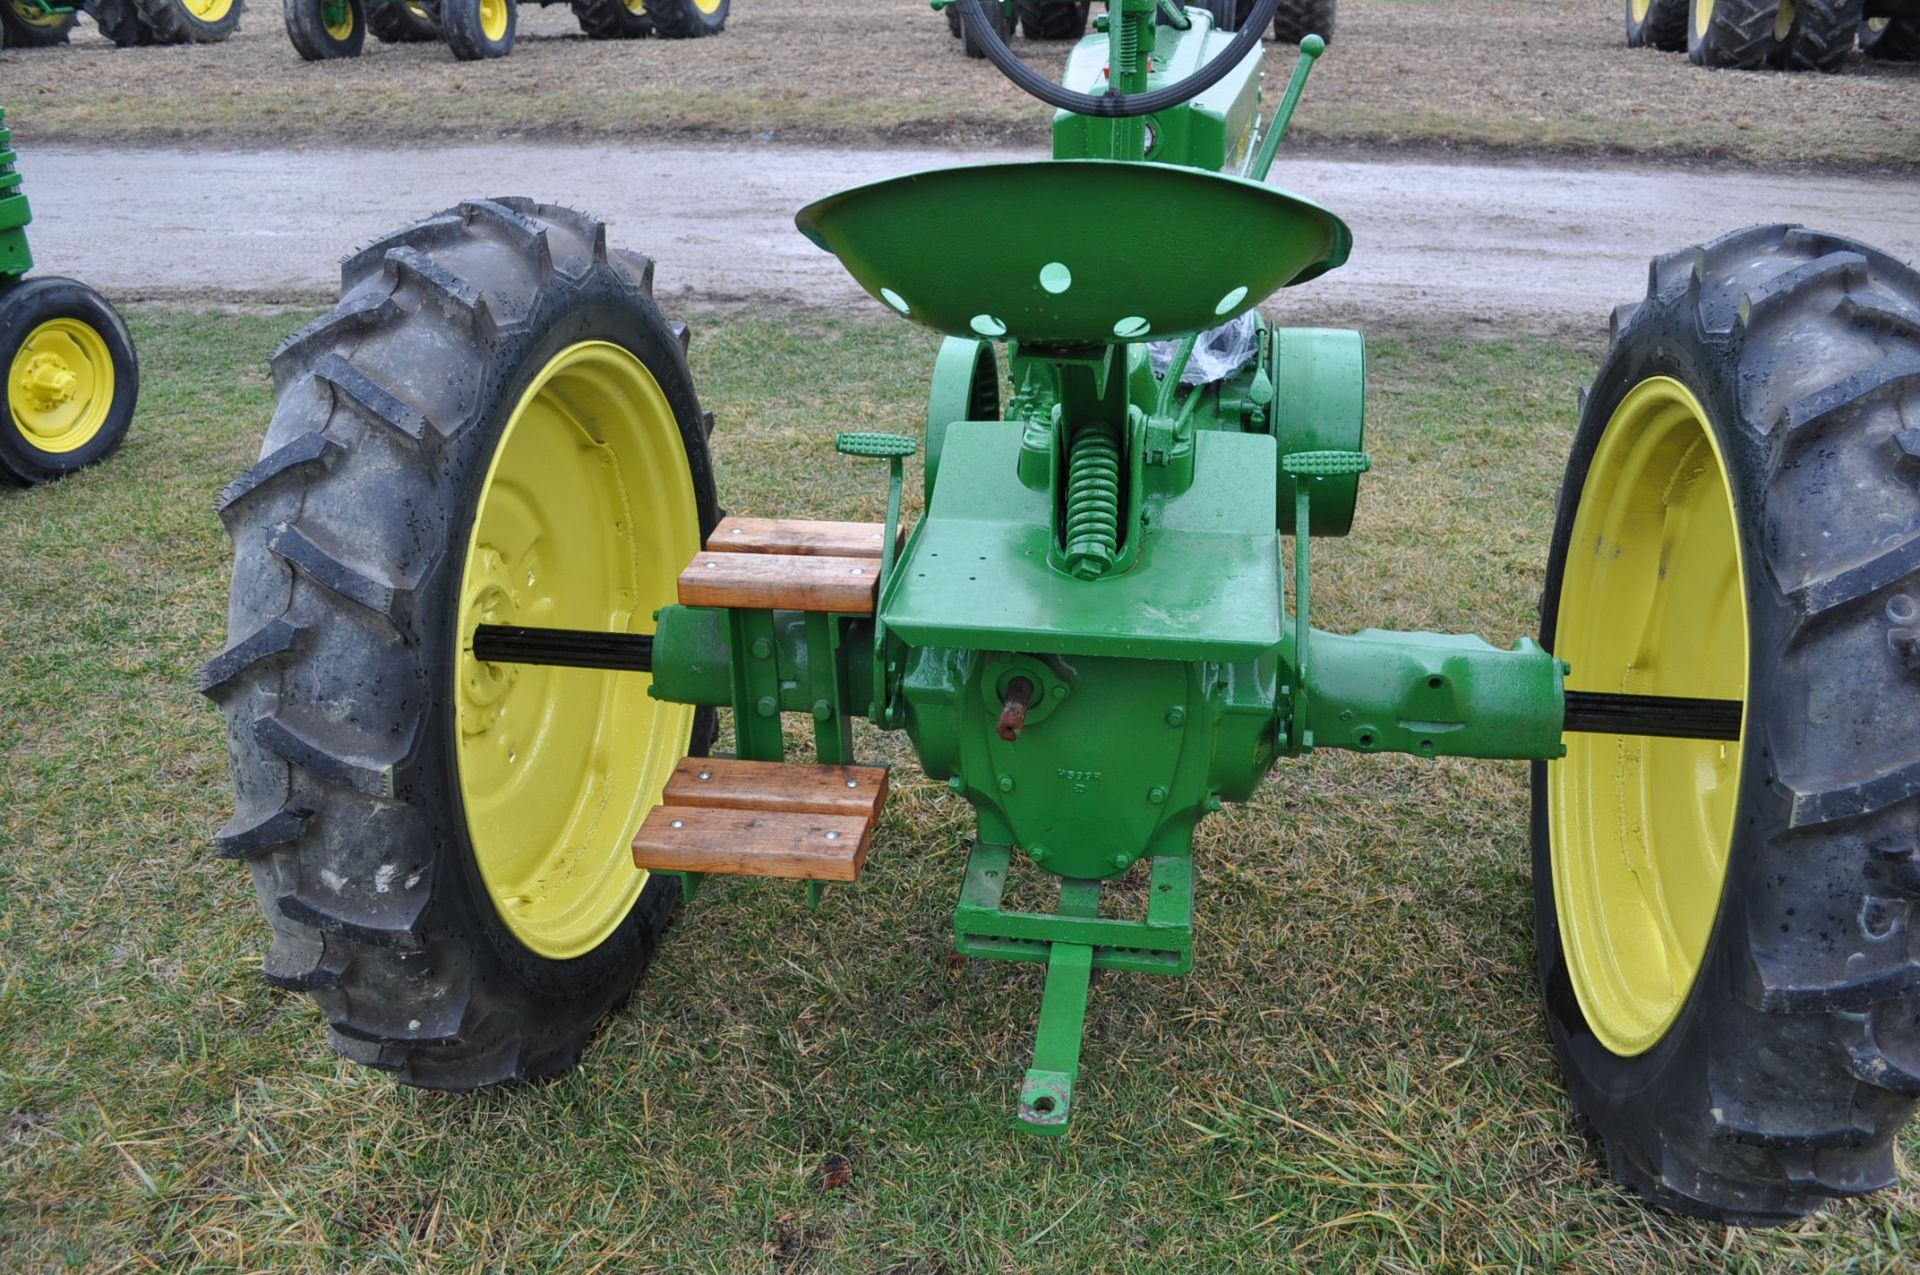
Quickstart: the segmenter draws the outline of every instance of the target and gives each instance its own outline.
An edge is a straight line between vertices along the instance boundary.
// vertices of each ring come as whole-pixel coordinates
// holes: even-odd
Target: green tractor
[[[4,376],[4,415],[0,415],[0,481],[26,487],[57,479],[109,456],[121,445],[135,411],[139,378],[137,358],[128,329],[114,308],[94,290],[71,279],[52,276],[26,277],[33,264],[25,233],[31,215],[0,108],[0,376]]]
[[[368,30],[385,43],[443,40],[459,61],[506,57],[511,51],[516,37],[518,0],[284,0],[284,16],[290,39],[303,60],[314,61],[360,56]],[[720,34],[728,19],[731,0],[534,0],[542,4],[569,2],[584,33],[593,38],[639,38],[650,34],[674,40]]]
[[[67,42],[82,8],[95,19],[101,33],[123,48],[140,45],[223,42],[237,27],[246,0],[89,0],[83,5],[63,3],[59,0],[0,0],[0,44],[22,47],[44,47]]]
[[[1866,57],[1887,60],[1920,59],[1920,0],[1625,0],[1626,35],[1629,46],[1687,52],[1696,65],[1742,69],[1772,68],[1836,72],[1856,46]]]
[[[653,265],[583,213],[523,198],[474,199],[394,232],[344,261],[340,304],[290,338],[272,360],[278,400],[258,461],[225,489],[219,509],[236,546],[227,645],[199,674],[224,716],[237,802],[217,851],[248,865],[271,932],[265,978],[312,995],[340,1053],[418,1086],[462,1090],[563,1072],[631,990],[677,914],[699,925],[722,903],[696,894],[710,874],[796,879],[812,896],[861,876],[894,774],[856,755],[854,722],[905,733],[925,774],[971,805],[976,835],[955,851],[957,952],[1044,969],[1031,1062],[1011,1109],[1020,1129],[1059,1137],[1073,1124],[1091,974],[1183,975],[1194,965],[1195,828],[1286,760],[1317,750],[1530,761],[1538,979],[1572,1107],[1600,1136],[1615,1175],[1661,1207],[1737,1222],[1781,1222],[1895,1181],[1894,1139],[1920,1098],[1920,852],[1920,275],[1874,248],[1794,227],[1759,226],[1654,261],[1645,298],[1615,311],[1611,346],[1582,405],[1552,537],[1539,634],[1499,648],[1473,636],[1311,626],[1312,543],[1353,526],[1366,453],[1367,344],[1359,331],[1271,324],[1258,304],[1344,264],[1353,241],[1338,215],[1265,183],[1321,42],[1309,36],[1283,98],[1263,115],[1257,47],[1278,0],[1227,34],[1202,7],[1118,0],[1056,84],[1019,62],[978,0],[955,6],[997,67],[1054,109],[1052,160],[933,170],[846,190],[808,205],[796,220],[887,311],[941,334],[921,437],[847,431],[832,446],[881,467],[883,522],[723,515],[686,336],[652,298]],[[926,513],[905,526],[906,461],[920,453]],[[789,724],[810,730],[812,748],[790,756]]]

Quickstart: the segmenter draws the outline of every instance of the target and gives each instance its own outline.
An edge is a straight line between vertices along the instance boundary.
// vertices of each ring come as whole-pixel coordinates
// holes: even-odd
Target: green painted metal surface
[[[1063,345],[1095,345],[1170,337],[1211,328],[1251,309],[1280,288],[1306,281],[1345,263],[1352,235],[1340,219],[1318,205],[1255,182],[1184,167],[1090,159],[1007,163],[936,170],[857,187],[814,202],[799,213],[796,224],[813,242],[833,252],[866,291],[908,319],[947,334]],[[1150,210],[1138,232],[1153,261],[1152,270],[1117,269],[1114,239],[1102,229]]]
[[[1257,109],[1261,59],[1258,50],[1251,52],[1225,79],[1178,108],[1148,117],[1143,157],[1155,162],[1181,165],[1216,172],[1236,170],[1246,154]],[[1190,30],[1156,27],[1152,67],[1144,86],[1155,89],[1184,80],[1229,43],[1232,35],[1213,30],[1209,14],[1196,12]],[[1128,138],[1118,121],[1058,112],[1053,123],[1053,152],[1056,158],[1124,158]],[[1110,56],[1106,38],[1082,40],[1071,52],[1062,82],[1084,93],[1105,91]]]
[[[962,422],[949,427],[933,506],[915,529],[881,609],[889,628],[913,645],[958,645],[1003,651],[1236,661],[1257,658],[1277,645],[1280,633],[1279,585],[1274,506],[1276,452],[1271,439],[1213,431],[1199,436],[1194,486],[1154,508],[1133,570],[1095,581],[1079,581],[1053,568],[1052,490],[1028,487],[1015,479],[1023,433],[1010,423]]]
[[[16,155],[11,146],[11,131],[4,125],[5,111],[0,107],[0,286],[25,274],[33,264],[24,228],[31,220],[31,212],[16,165]]]

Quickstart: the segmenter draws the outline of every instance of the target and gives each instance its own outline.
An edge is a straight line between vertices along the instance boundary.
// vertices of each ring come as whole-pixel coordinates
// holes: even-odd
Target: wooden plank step
[[[822,765],[689,757],[680,762],[666,785],[662,801],[666,805],[851,816],[875,821],[888,793],[888,771],[883,767]]]
[[[759,553],[701,552],[680,575],[677,596],[682,605],[870,614],[874,611],[880,564],[869,558]]]
[[[651,811],[632,845],[636,868],[835,882],[856,881],[872,841],[873,821],[867,817],[800,812],[776,812],[662,804]]]
[[[807,556],[828,556],[880,558],[886,531],[883,523],[739,517],[728,516],[721,521],[706,543],[707,551]]]

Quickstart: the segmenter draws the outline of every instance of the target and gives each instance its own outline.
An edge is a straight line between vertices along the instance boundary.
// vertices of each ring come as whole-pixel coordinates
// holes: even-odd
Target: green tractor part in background
[[[302,58],[309,62],[360,55],[368,30],[385,42],[407,42],[443,39],[458,60],[505,57],[511,52],[516,35],[518,0],[282,0],[289,37]],[[651,34],[670,39],[696,38],[721,33],[729,16],[731,0],[533,0],[539,4],[570,3],[582,30],[591,38],[637,38]]]
[[[0,376],[4,376],[5,413],[0,415],[0,480],[27,487],[58,478],[110,456],[122,443],[135,411],[140,374],[132,340],[122,319],[104,298],[81,283],[53,276],[25,277],[33,264],[25,233],[31,215],[0,108]]]
[[[1910,60],[1920,57],[1920,0],[1625,0],[1625,21],[1628,46],[1687,52],[1696,65],[1741,69],[1772,68],[1837,72],[1856,46],[1868,57],[1889,60]]]
[[[695,926],[751,895],[695,899],[710,873],[849,883],[862,873],[893,775],[856,757],[855,722],[904,735],[927,776],[970,804],[976,834],[957,856],[956,951],[1045,969],[1032,1057],[1013,1109],[1019,1128],[1060,1137],[1073,1121],[1092,972],[1183,975],[1195,964],[1196,828],[1225,803],[1246,801],[1282,762],[1318,750],[1529,761],[1539,987],[1573,1111],[1601,1137],[1614,1175],[1660,1207],[1742,1223],[1782,1222],[1895,1181],[1894,1139],[1920,1099],[1920,484],[1920,275],[1868,246],[1791,227],[1755,227],[1653,262],[1645,300],[1615,312],[1611,346],[1582,405],[1552,539],[1538,640],[1312,626],[1313,538],[1348,534],[1366,472],[1367,351],[1358,331],[1270,324],[1258,304],[1346,262],[1352,239],[1335,213],[1265,184],[1321,41],[1310,36],[1279,104],[1262,112],[1260,40],[1279,3],[1261,0],[1235,35],[1197,6],[1117,0],[1055,84],[1019,63],[977,0],[956,7],[995,66],[1054,108],[1052,160],[915,173],[822,198],[796,219],[887,310],[941,334],[922,438],[846,431],[834,446],[885,474],[884,522],[722,516],[684,329],[655,305],[650,259],[610,247],[601,222],[528,199],[472,200],[381,239],[344,261],[340,303],[275,354],[276,410],[257,463],[224,490],[220,511],[236,546],[227,646],[199,677],[224,714],[237,801],[218,853],[248,863],[273,938],[262,972],[322,1007],[337,1051],[416,1085],[458,1090],[563,1072],[631,990],[678,910]],[[924,456],[925,512],[908,527],[907,459]],[[940,1094],[889,1096],[902,1126]]]
[[[53,0],[0,0],[0,44],[17,47],[43,47],[67,42],[81,8],[93,17],[102,34],[119,46],[222,42],[236,29],[246,0],[91,0],[81,7]]]

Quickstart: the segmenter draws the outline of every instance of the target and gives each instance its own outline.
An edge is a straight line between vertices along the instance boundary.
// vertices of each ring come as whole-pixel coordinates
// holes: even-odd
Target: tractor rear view
[[[1055,84],[1018,61],[981,0],[953,5],[991,62],[1053,110],[1053,159],[911,173],[820,198],[795,219],[885,311],[941,336],[919,437],[845,429],[830,446],[872,462],[887,514],[868,524],[722,511],[686,338],[653,299],[651,259],[615,247],[593,217],[531,199],[473,199],[398,230],[345,260],[340,304],[287,340],[272,363],[278,402],[257,462],[224,490],[220,511],[236,548],[226,647],[199,674],[224,716],[237,802],[217,851],[248,865],[271,936],[264,976],[315,999],[338,1052],[418,1086],[463,1090],[567,1070],[678,924],[707,925],[751,894],[701,895],[711,875],[849,885],[892,850],[876,825],[898,775],[856,754],[855,721],[904,735],[926,776],[969,804],[974,835],[954,847],[956,953],[1043,970],[1031,1058],[1009,1106],[1014,1127],[1058,1138],[1083,1121],[1082,1041],[1094,971],[1177,978],[1195,968],[1196,828],[1315,750],[1529,761],[1538,985],[1573,1112],[1599,1135],[1615,1177],[1660,1207],[1741,1223],[1780,1223],[1895,1182],[1894,1139],[1920,1099],[1920,990],[1912,915],[1920,894],[1920,275],[1872,247],[1790,226],[1758,226],[1653,261],[1644,298],[1615,312],[1610,347],[1581,406],[1551,537],[1538,639],[1313,627],[1314,542],[1355,528],[1366,452],[1367,340],[1356,330],[1274,325],[1259,304],[1346,264],[1354,240],[1339,215],[1266,183],[1322,41],[1310,34],[1278,105],[1261,111],[1260,42],[1279,0],[1260,0],[1236,34],[1201,7],[1117,0]],[[907,461],[919,454],[926,513],[906,525]],[[942,1094],[888,1095],[901,1126]]]
[[[282,0],[289,38],[304,61],[316,61],[360,56],[369,32],[383,42],[400,43],[442,40],[458,60],[485,60],[510,55],[517,33],[518,0]],[[732,0],[531,0],[540,4],[569,3],[584,33],[595,39],[639,38],[652,35],[668,39],[687,39],[719,34],[727,22]]]
[[[1696,65],[1737,69],[1779,68],[1787,70],[1838,71],[1856,47],[1868,58],[1903,61],[1920,58],[1920,0],[1625,0],[1626,35],[1629,46],[1686,52]]]

